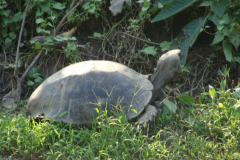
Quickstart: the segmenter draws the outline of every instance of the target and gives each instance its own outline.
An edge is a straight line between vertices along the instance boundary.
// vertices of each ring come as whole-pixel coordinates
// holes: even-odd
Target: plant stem
[[[27,13],[31,0],[29,0],[27,5],[25,11],[22,23],[21,30],[20,31],[18,43],[16,55],[15,66],[14,75],[18,80],[19,78],[17,74],[18,59],[19,55],[19,51],[22,35],[23,29],[25,24],[25,20],[27,15]]]

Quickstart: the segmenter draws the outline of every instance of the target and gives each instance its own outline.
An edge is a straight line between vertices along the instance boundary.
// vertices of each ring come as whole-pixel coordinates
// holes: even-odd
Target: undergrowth
[[[203,92],[198,102],[197,107],[180,107],[175,114],[167,114],[161,113],[154,128],[150,130],[147,134],[143,134],[141,129],[137,128],[135,124],[128,123],[126,117],[122,114],[116,118],[103,116],[99,116],[102,121],[95,121],[91,129],[84,127],[78,127],[70,124],[66,124],[53,120],[45,120],[38,123],[33,120],[27,119],[24,112],[17,115],[12,115],[2,109],[0,113],[1,118],[0,139],[0,154],[9,158],[16,157],[23,157],[27,158],[36,157],[40,159],[240,159],[240,153],[239,116],[238,110],[239,102],[237,93],[233,90],[222,90],[223,88],[215,90],[211,85],[208,92]]]

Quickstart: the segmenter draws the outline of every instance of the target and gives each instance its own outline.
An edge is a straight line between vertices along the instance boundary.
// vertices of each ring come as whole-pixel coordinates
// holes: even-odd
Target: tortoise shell
[[[84,124],[89,125],[95,117],[99,116],[98,111],[107,110],[108,116],[114,116],[119,113],[120,110],[123,110],[129,120],[133,119],[141,114],[151,99],[153,87],[152,83],[148,80],[148,76],[140,74],[133,70],[119,63],[108,61],[86,61],[70,65],[57,72],[48,78],[34,91],[29,100],[27,107],[28,113],[34,117],[43,113],[47,118],[58,119],[66,123]]]

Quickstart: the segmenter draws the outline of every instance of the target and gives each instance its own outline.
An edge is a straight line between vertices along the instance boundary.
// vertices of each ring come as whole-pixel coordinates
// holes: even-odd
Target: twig
[[[3,48],[2,46],[5,58],[5,63],[7,63],[7,58],[5,50],[4,46]]]
[[[30,0],[29,0],[28,4],[26,8],[24,18],[22,23],[22,27],[20,33],[18,45],[16,58],[15,68],[14,75],[17,79],[18,83],[17,81],[17,95],[16,99],[19,100],[20,98],[20,96],[22,88],[22,83],[24,80],[26,76],[31,69],[38,60],[43,52],[45,48],[46,47],[43,47],[36,57],[35,57],[33,61],[24,73],[21,78],[18,77],[17,72],[17,64],[19,53],[19,47],[21,39],[23,29],[24,25],[27,12],[29,5],[29,3],[32,1]],[[54,33],[57,33],[59,29],[60,29],[62,24],[69,14],[81,4],[83,0],[80,0],[78,4],[73,8],[72,9],[68,14],[66,14],[58,25],[57,28]]]
[[[55,30],[54,35],[55,36],[58,32],[63,22],[64,22],[68,15],[72,13],[83,1],[84,0],[79,0],[79,2],[71,9],[72,10],[68,12],[62,19]]]
[[[30,65],[24,73],[22,77],[21,76],[21,81],[23,81],[30,70],[34,65],[40,57],[43,52],[44,48],[44,46],[41,50]],[[73,10],[79,6],[83,0],[80,0],[82,1],[78,1],[80,2],[69,12],[63,17],[61,21],[58,25],[57,27],[59,31],[59,28],[60,30],[61,25],[70,13],[74,11]],[[55,32],[55,34],[57,30],[56,28]]]
[[[129,34],[123,32],[123,34],[124,34],[131,37],[142,41],[150,44],[157,45],[159,46],[160,44],[159,43],[151,42],[138,38]]]
[[[20,97],[22,89],[21,87],[22,81],[19,77],[17,73],[18,60],[19,56],[19,51],[22,35],[23,29],[25,24],[25,20],[27,15],[28,10],[31,0],[29,0],[27,5],[25,11],[23,19],[21,28],[19,36],[18,44],[16,54],[15,66],[14,73],[14,77],[16,77],[17,81],[17,90],[16,94],[17,92],[15,99],[17,102],[20,98]]]
[[[22,35],[23,29],[25,24],[25,20],[27,15],[27,13],[31,0],[29,0],[27,5],[25,11],[22,23],[21,30],[20,31],[18,43],[16,55],[15,66],[14,75],[19,81],[19,78],[17,74],[18,59],[19,55],[19,51]]]
[[[29,65],[27,69],[24,73],[20,79],[21,82],[23,82],[26,76],[31,69],[40,57],[42,53],[45,48],[46,47],[43,47],[35,58],[30,65]]]
[[[74,4],[76,1],[77,0],[73,0],[72,5],[71,3],[70,8],[72,8]]]

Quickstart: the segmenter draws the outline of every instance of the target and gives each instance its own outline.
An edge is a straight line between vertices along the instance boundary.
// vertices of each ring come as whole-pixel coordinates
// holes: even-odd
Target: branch
[[[27,5],[25,11],[22,23],[21,30],[20,31],[18,43],[16,55],[15,66],[14,75],[19,81],[19,78],[17,74],[18,59],[19,55],[19,51],[22,35],[23,29],[25,24],[25,20],[27,15],[27,13],[31,0],[29,0]]]
[[[159,43],[151,42],[141,39],[137,37],[131,35],[123,32],[123,34],[124,34],[131,37],[142,41],[147,43],[159,46],[160,44]]]
[[[43,52],[44,48],[44,46],[41,50],[30,65],[27,69],[22,76],[20,80],[22,82],[25,78],[28,73],[40,57]],[[75,9],[81,4],[83,0],[80,0],[78,4],[72,8],[72,10],[67,13],[62,19],[58,25],[56,29],[54,34],[58,32],[58,31],[61,27],[61,25],[70,13],[74,11],[74,9]]]
[[[25,78],[28,73],[32,68],[37,61],[40,57],[43,52],[43,50],[46,48],[44,47],[43,47],[35,58],[27,69],[19,80],[21,84],[23,82]]]
[[[71,9],[72,10],[68,12],[62,19],[56,28],[55,33],[54,31],[54,36],[57,34],[62,24],[70,13],[72,13],[83,1],[84,0],[79,0],[79,2]]]
[[[77,0],[73,0],[72,4],[71,4],[70,8],[72,8],[74,4],[76,1]]]

